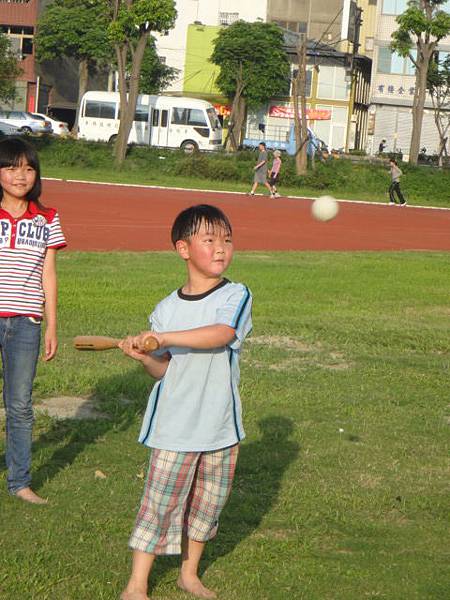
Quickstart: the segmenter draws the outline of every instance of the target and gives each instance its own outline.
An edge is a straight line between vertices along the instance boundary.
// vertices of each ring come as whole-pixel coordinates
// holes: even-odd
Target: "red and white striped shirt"
[[[58,249],[67,245],[61,228],[58,215],[55,209],[49,208],[42,210],[34,202],[30,201],[27,209],[21,217],[15,219],[6,211],[0,208],[0,317],[23,315],[41,318],[43,314],[44,296],[42,285],[42,278],[44,259],[48,248]]]

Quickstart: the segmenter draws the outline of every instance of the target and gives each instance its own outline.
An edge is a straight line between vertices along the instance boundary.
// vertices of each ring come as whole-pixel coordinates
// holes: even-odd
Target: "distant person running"
[[[259,152],[258,156],[257,163],[254,168],[254,182],[251,190],[249,195],[255,195],[255,191],[257,187],[261,184],[266,186],[272,196],[271,187],[267,181],[267,175],[266,168],[268,157],[265,142],[260,142],[258,146]]]
[[[403,206],[407,204],[406,200],[403,195],[400,188],[400,178],[403,174],[401,170],[398,166],[397,161],[393,159],[390,160],[390,165],[391,183],[389,189],[389,204],[393,205],[397,204],[395,197],[395,193],[397,195],[400,205]]]
[[[378,150],[378,154],[381,155],[384,151],[387,146],[386,141],[386,139],[382,139],[379,145]]]
[[[274,157],[271,169],[269,171],[269,177],[268,181],[271,189],[271,198],[276,198],[280,197],[277,187],[279,184],[279,176],[281,168],[282,163],[281,158],[281,153],[279,150],[274,150],[273,154]]]

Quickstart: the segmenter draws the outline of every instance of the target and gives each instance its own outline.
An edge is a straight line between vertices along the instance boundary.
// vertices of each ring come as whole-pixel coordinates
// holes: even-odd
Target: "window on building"
[[[24,37],[22,41],[22,54],[25,55],[32,55],[33,51],[33,39],[28,37]]]
[[[305,85],[306,93],[306,97],[310,97],[311,95],[312,73],[312,69],[313,68],[309,67],[306,72],[306,80]],[[291,84],[296,76],[297,76],[298,71],[299,70],[295,69],[292,72],[292,77]],[[291,86],[291,96],[292,94],[292,84]]]
[[[326,106],[316,105],[317,109],[329,110],[331,113],[331,120],[319,120],[315,121],[313,129],[316,136],[327,144],[331,149],[339,149],[345,147],[348,111],[346,107]]]
[[[373,51],[374,47],[374,38],[372,37],[367,37],[365,40],[365,50],[368,51]]]
[[[382,14],[398,15],[403,13],[407,8],[407,0],[383,0]]]
[[[20,59],[28,55],[32,55],[33,51],[33,40],[34,28],[29,26],[20,26],[1,24],[0,27],[0,32],[4,33],[9,38],[13,51],[17,53]]]
[[[272,20],[272,23],[277,24],[281,29],[286,29],[293,32],[302,34],[306,34],[307,30],[307,22],[301,21],[290,21]]]
[[[348,98],[350,87],[350,83],[345,80],[345,68],[338,66],[325,66],[320,66],[318,85],[318,97],[339,100],[344,100]]]
[[[219,12],[219,24],[225,26],[230,25],[238,20],[239,20],[239,13],[235,12]]]
[[[406,75],[415,75],[415,68],[414,64],[409,57],[405,58],[390,50],[390,48],[380,47],[378,51],[378,64],[377,71],[380,73]],[[417,53],[414,49],[411,53],[414,58]]]

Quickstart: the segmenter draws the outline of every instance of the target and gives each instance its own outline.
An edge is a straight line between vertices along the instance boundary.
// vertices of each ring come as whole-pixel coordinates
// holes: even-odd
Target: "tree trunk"
[[[72,129],[72,133],[76,136],[78,135],[78,126],[81,104],[82,99],[87,90],[88,82],[88,59],[82,59],[79,63],[79,69],[78,67],[79,74],[78,95],[78,99],[75,119],[74,124]]]
[[[300,46],[297,50],[298,62],[298,72],[293,83],[294,126],[295,130],[296,150],[296,156],[295,158],[297,175],[305,175],[307,172],[307,141],[308,137],[306,113],[306,42],[302,42]],[[299,96],[300,98],[300,107],[299,104]]]
[[[418,52],[415,83],[415,91],[412,109],[412,130],[409,155],[409,164],[417,165],[420,148],[422,125],[427,89],[427,75],[429,66],[430,58],[435,47],[429,44],[425,44],[420,49],[418,46]]]
[[[132,67],[129,82],[128,96],[127,97],[126,72],[127,46],[120,47],[116,46],[116,53],[118,61],[120,101],[120,121],[118,134],[114,149],[115,165],[121,167],[125,159],[129,135],[133,124],[139,90],[139,81],[142,62],[149,35],[147,30],[141,34],[133,54],[132,55]]]
[[[232,107],[229,120],[227,137],[225,141],[225,150],[228,152],[236,152],[238,149],[241,142],[241,137],[244,119],[245,117],[245,99],[241,96],[245,87],[242,80],[242,65],[240,65],[240,69],[236,81],[236,89],[232,104]]]

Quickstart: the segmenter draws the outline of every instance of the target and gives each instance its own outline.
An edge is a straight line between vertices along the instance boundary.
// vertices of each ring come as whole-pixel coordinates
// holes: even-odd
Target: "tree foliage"
[[[283,49],[283,34],[278,26],[268,23],[238,21],[220,31],[214,42],[214,50],[209,60],[220,67],[220,73],[216,82],[223,94],[231,98],[235,95],[240,76],[243,82],[243,89],[242,94],[245,98],[248,107],[258,107],[271,97],[288,94],[290,69],[286,53]]]
[[[155,43],[153,38],[151,38],[145,50],[140,75],[139,93],[148,94],[157,94],[164,90],[169,85],[173,82],[177,75],[178,70],[168,66],[162,62],[156,51]]]
[[[108,21],[107,16],[107,3],[103,0],[55,0],[46,7],[39,19],[35,41],[36,45],[36,56],[39,61],[55,59],[62,55],[71,57],[77,60],[87,60],[96,62],[109,60],[113,54],[112,48],[107,36]]]
[[[108,36],[115,50],[119,75],[119,86],[121,109],[120,124],[115,149],[116,164],[121,165],[125,158],[127,143],[132,124],[137,101],[141,76],[141,70],[146,48],[152,31],[161,32],[166,32],[174,26],[177,14],[174,0],[109,0],[111,18],[108,28]]]
[[[15,81],[20,75],[22,71],[18,64],[18,58],[16,54],[12,49],[10,41],[6,35],[0,33],[0,100],[7,103],[12,101],[16,96],[16,92]]]
[[[290,69],[286,53],[283,49],[283,35],[279,27],[273,24],[256,22],[252,23],[237,21],[230,26],[221,30],[214,42],[214,48],[210,61],[220,67],[220,72],[216,82],[223,94],[232,99],[232,108],[229,123],[229,133],[226,145],[228,150],[236,150],[240,143],[247,107],[259,107],[271,97],[288,94]]]
[[[36,46],[36,57],[38,61],[52,60],[64,56],[75,59],[79,64],[79,76],[78,105],[75,123],[75,130],[77,126],[81,99],[87,89],[88,75],[89,70],[112,61],[114,53],[107,35],[107,28],[108,24],[107,13],[108,5],[106,0],[55,0],[52,4],[48,5],[39,18],[35,40]]]
[[[432,100],[434,111],[435,122],[440,138],[440,145],[438,155],[438,163],[441,168],[444,154],[448,158],[447,142],[450,129],[450,55],[447,55],[445,59],[441,61],[436,56],[436,60],[432,60],[428,71],[427,88]]]
[[[410,149],[410,162],[416,165],[419,151],[421,132],[427,85],[427,79],[430,62],[440,40],[447,36],[450,32],[450,15],[441,9],[447,0],[409,0],[407,10],[396,18],[399,28],[392,35],[391,49],[395,51],[401,56],[410,58],[416,68],[415,92],[412,109],[413,117],[413,125]],[[417,52],[416,56],[413,51],[415,48]]]

